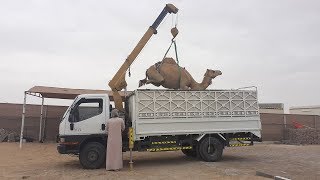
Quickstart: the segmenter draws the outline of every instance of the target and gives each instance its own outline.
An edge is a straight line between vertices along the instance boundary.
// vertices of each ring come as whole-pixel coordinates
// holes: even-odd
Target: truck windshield
[[[72,107],[74,107],[75,104],[78,100],[78,98],[79,100],[78,95],[74,100],[72,104],[73,105],[70,105],[64,114],[61,120],[62,121],[70,111]]]

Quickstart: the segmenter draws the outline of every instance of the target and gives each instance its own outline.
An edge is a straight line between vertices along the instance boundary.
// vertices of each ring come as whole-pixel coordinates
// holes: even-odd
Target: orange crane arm
[[[172,13],[176,14],[179,10],[172,4],[166,4],[166,5],[160,14],[152,25],[151,25],[143,36],[130,54],[117,72],[109,83],[109,86],[113,92],[113,96],[115,104],[116,109],[121,110],[119,111],[124,111],[124,109],[122,103],[122,99],[119,93],[119,92],[127,86],[127,84],[125,80],[125,76],[126,72],[130,66],[139,54],[149,40],[152,36],[153,34],[157,34],[157,28],[168,13]]]

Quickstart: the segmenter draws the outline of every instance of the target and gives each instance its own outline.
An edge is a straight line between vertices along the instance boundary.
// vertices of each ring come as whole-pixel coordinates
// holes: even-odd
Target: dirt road
[[[83,170],[78,162],[78,158],[67,155],[61,155],[57,153],[55,144],[44,144],[32,143],[24,144],[23,148],[21,151],[17,143],[0,143],[0,179],[85,179],[166,179],[247,179],[265,179],[254,175],[258,171],[269,173],[295,179],[320,179],[320,145],[308,146],[281,145],[273,144],[260,144],[250,147],[226,148],[224,152],[223,161],[210,163],[196,160],[196,159],[187,157],[179,151],[173,152],[159,152],[155,153],[141,152],[134,152],[134,171],[128,171],[128,153],[124,153],[125,167],[121,172],[107,172],[103,169],[93,170]]]

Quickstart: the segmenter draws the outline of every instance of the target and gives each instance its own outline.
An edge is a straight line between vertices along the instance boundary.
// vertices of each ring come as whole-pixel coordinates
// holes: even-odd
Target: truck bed
[[[135,141],[147,136],[168,135],[202,134],[213,133],[225,133],[250,132],[261,138],[261,125],[257,97],[257,91],[251,90],[215,90],[193,91],[163,90],[136,90],[128,97],[129,105],[129,117],[132,121],[132,125],[134,129],[134,135]]]

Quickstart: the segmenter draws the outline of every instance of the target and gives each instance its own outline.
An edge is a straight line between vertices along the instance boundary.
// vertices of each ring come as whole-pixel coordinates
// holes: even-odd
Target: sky
[[[17,103],[23,103],[23,92],[36,85],[58,87],[92,89],[109,89],[108,83],[150,25],[154,22],[166,3],[172,3],[179,8],[178,16],[167,16],[158,29],[158,34],[153,36],[131,67],[131,77],[126,77],[129,91],[138,88],[138,81],[144,78],[146,69],[155,63],[161,60],[170,43],[171,37],[170,30],[176,22],[179,32],[177,40],[180,65],[186,68],[196,81],[201,81],[206,69],[216,69],[221,70],[223,74],[215,79],[209,89],[233,89],[249,86],[258,86],[259,103],[284,103],[285,107],[308,105],[320,105],[320,68],[320,1],[314,0],[266,0],[262,1],[250,0],[233,1],[229,0],[172,1],[168,2],[157,0],[150,1],[146,0],[135,1],[75,0],[0,0],[0,102]],[[46,104],[64,104],[66,101],[46,100]],[[39,99],[28,97],[28,103],[41,103]],[[157,87],[150,85],[142,87],[152,89]],[[170,51],[168,55],[174,57],[174,52]]]

